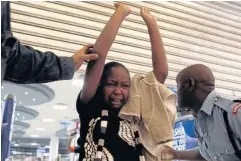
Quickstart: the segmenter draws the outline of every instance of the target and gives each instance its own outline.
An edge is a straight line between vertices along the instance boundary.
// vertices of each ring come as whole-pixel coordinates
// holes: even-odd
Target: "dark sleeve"
[[[3,76],[4,79],[17,83],[42,83],[59,80],[65,80],[72,79],[75,70],[74,65],[73,59],[70,57],[57,57],[54,53],[50,52],[43,52],[35,50],[31,47],[22,45],[19,40],[13,37],[11,30],[10,4],[9,1],[1,1],[1,46],[2,50],[1,55],[2,66],[5,69],[2,74],[5,73]]]
[[[54,53],[50,52],[43,52],[36,50],[29,46],[25,46],[20,43],[16,38],[12,37],[7,37],[3,43],[3,47],[11,49],[8,55],[7,54],[6,69],[4,79],[17,83],[42,83],[59,80],[65,80],[72,79],[75,71],[74,64],[72,57],[57,57]]]
[[[89,102],[89,103],[86,104],[81,101],[80,96],[80,95],[82,91],[81,90],[77,98],[76,105],[76,109],[79,114],[81,121],[81,127],[83,122],[83,121],[87,121],[84,119],[91,119],[95,117],[99,114],[100,114],[101,110],[100,105],[99,107],[100,103],[100,98],[99,100],[97,96],[100,94],[96,94]]]
[[[81,123],[83,118],[87,118],[89,114],[88,113],[89,109],[88,111],[88,107],[90,106],[89,102],[88,104],[83,103],[80,98],[80,95],[82,91],[81,90],[77,97],[76,104],[76,109],[81,119]]]
[[[4,39],[4,36],[8,35],[12,35],[11,31],[10,12],[10,2],[8,1],[1,1],[1,39]]]

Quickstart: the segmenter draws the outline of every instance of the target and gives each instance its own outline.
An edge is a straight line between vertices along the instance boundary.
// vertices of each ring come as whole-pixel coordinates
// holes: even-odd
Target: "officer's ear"
[[[188,81],[188,91],[190,91],[190,92],[194,90],[195,88],[195,80],[192,78],[191,77]]]

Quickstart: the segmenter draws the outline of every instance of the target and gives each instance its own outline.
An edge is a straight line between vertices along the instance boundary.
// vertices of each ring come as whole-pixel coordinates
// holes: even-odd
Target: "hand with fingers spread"
[[[150,23],[154,24],[152,23],[157,24],[157,18],[155,16],[151,15],[148,9],[144,7],[142,8],[141,8],[140,12],[141,16],[145,22],[145,23],[149,24]]]
[[[93,48],[94,45],[92,44],[88,44],[90,45],[86,45],[78,51],[72,56],[73,60],[74,60],[75,70],[78,70],[84,61],[87,61],[94,60],[98,59],[98,55],[94,53],[92,53],[88,54],[91,48]]]

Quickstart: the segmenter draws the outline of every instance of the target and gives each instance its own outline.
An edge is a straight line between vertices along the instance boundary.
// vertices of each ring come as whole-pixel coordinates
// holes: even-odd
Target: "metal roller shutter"
[[[127,66],[132,75],[136,73],[140,73],[144,74],[152,69],[150,44],[146,26],[139,13],[139,8],[143,6],[148,7],[153,14],[157,16],[165,47],[167,54],[169,66],[169,75],[165,85],[175,87],[175,77],[180,70],[189,65],[197,63],[202,63],[210,67],[213,71],[216,77],[216,86],[218,92],[228,95],[241,97],[241,16],[241,2],[159,2],[124,2],[132,7],[132,14],[124,21],[108,56],[108,61],[118,61]],[[61,2],[57,1],[53,2],[29,2],[11,1],[12,23],[12,28],[15,36],[19,38],[24,44],[30,45],[40,50],[45,51],[50,50],[61,56],[70,56],[83,45],[89,43],[93,44],[114,11],[113,2],[67,2],[69,1]],[[80,68],[85,69],[85,65]]]

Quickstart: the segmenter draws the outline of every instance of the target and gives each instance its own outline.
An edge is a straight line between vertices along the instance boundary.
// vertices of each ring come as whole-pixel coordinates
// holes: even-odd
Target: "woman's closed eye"
[[[115,84],[117,83],[107,83],[104,85],[112,87],[117,85]]]
[[[131,86],[128,84],[123,84],[122,87],[125,88],[129,88]]]

